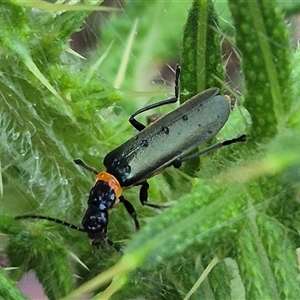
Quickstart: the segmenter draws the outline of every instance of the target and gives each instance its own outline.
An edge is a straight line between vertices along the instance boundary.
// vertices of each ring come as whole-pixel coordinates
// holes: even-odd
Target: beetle
[[[165,115],[156,119],[147,127],[136,120],[136,116],[151,109],[164,105],[177,102],[179,97],[179,87],[180,67],[176,66],[175,96],[171,98],[145,107],[132,114],[128,121],[140,132],[106,155],[103,161],[106,171],[99,172],[95,169],[87,165],[80,159],[75,159],[74,163],[95,174],[95,184],[91,189],[87,200],[88,207],[82,220],[82,228],[55,218],[36,215],[25,215],[16,217],[16,219],[25,219],[29,218],[42,219],[55,222],[86,233],[91,241],[91,245],[99,247],[105,242],[112,246],[120,253],[120,249],[107,236],[107,230],[110,210],[120,202],[124,204],[125,208],[134,221],[136,229],[140,227],[134,206],[122,195],[124,190],[134,186],[141,186],[139,196],[141,204],[156,208],[166,207],[147,202],[149,185],[147,180],[171,166],[179,168],[182,163],[227,145],[246,141],[246,135],[244,134],[237,138],[218,143],[196,153],[188,154],[200,145],[214,137],[226,123],[231,112],[230,99],[220,95],[218,88],[210,88],[194,96],[172,111]]]

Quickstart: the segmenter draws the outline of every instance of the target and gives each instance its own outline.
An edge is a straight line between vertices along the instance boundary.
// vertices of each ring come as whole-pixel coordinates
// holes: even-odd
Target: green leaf
[[[12,300],[17,299],[24,300],[28,299],[28,298],[24,296],[16,286],[7,276],[4,270],[1,267],[0,272],[0,297],[3,299]]]
[[[181,55],[181,65],[182,69],[180,89],[181,87],[181,102],[183,102],[200,92],[211,87],[220,87],[220,80],[224,80],[224,72],[220,48],[220,40],[218,30],[218,23],[212,0],[200,1],[195,0],[192,5],[187,21],[185,25],[182,50]]]
[[[167,202],[170,207],[161,211],[135,205],[138,201],[138,187],[126,190],[125,195],[136,207],[142,230],[134,233],[134,224],[120,204],[110,212],[107,236],[125,251],[122,257],[111,248],[92,251],[87,237],[84,233],[44,221],[13,220],[14,215],[33,213],[59,218],[79,226],[86,207],[86,200],[93,181],[92,174],[86,174],[73,165],[72,159],[79,157],[101,171],[103,157],[136,133],[127,122],[129,115],[151,98],[152,93],[147,92],[145,99],[131,99],[137,90],[145,91],[156,75],[158,67],[178,58],[182,31],[189,2],[131,2],[126,4],[124,13],[106,17],[101,34],[101,46],[97,57],[85,60],[68,49],[70,34],[79,30],[88,12],[72,9],[57,13],[50,9],[31,9],[22,6],[22,1],[1,3],[0,23],[2,24],[0,54],[0,112],[1,208],[0,229],[5,235],[6,243],[2,248],[10,259],[11,266],[18,267],[8,275],[17,280],[30,268],[34,268],[49,297],[55,299],[63,296],[67,299],[74,299],[101,289],[102,293],[96,297],[120,299],[152,298],[171,299],[188,297],[192,286],[197,287],[194,297],[210,298],[252,298],[266,295],[270,298],[296,298],[298,294],[296,247],[300,242],[298,231],[300,222],[299,191],[300,142],[299,85],[299,50],[293,57],[287,29],[278,3],[268,1],[233,1],[229,0],[236,35],[232,42],[240,53],[244,77],[239,79],[247,91],[240,90],[244,102],[235,108],[218,139],[234,138],[245,130],[249,137],[248,144],[239,144],[203,157],[197,179],[193,179],[182,170],[169,169],[167,181],[160,175],[150,179],[149,200],[153,203]],[[223,87],[223,65],[220,52],[220,36],[225,37],[218,25],[212,1],[194,1],[185,28],[183,40],[181,92],[191,95],[212,86]],[[123,57],[128,60],[121,84],[122,92],[116,91],[112,86]],[[208,274],[202,273],[210,264],[213,257],[218,257],[219,262]],[[230,269],[233,264],[236,270],[233,284]],[[9,292],[11,282],[3,281],[4,289]],[[88,68],[94,62],[102,61],[101,66]],[[41,80],[43,75],[55,93]],[[202,275],[206,278],[198,288],[198,280]],[[162,91],[160,98],[168,97]],[[251,125],[248,129],[242,120]],[[34,71],[35,66],[42,75]],[[73,259],[68,255],[71,249]]]
[[[245,78],[245,83],[246,89],[244,105],[250,113],[252,120],[249,143],[260,142],[267,138],[272,138],[285,123],[282,115],[290,112],[291,105],[290,88],[290,79],[291,67],[290,63],[291,55],[291,50],[288,31],[283,21],[282,13],[275,9],[275,3],[263,0],[249,1],[240,0],[236,1],[229,0],[229,7],[230,7],[236,31],[236,36],[237,46],[242,55],[242,67]]]

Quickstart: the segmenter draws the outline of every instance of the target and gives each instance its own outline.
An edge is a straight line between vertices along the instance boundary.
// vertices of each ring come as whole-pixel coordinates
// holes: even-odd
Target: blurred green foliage
[[[103,291],[102,298],[113,295],[113,299],[183,299],[211,261],[219,261],[191,297],[195,299],[260,298],[297,298],[299,291],[296,249],[299,245],[299,123],[299,79],[300,51],[292,53],[288,31],[282,15],[297,11],[297,4],[261,0],[251,1],[212,1],[129,1],[124,3],[124,8],[105,16],[101,28],[99,48],[85,59],[69,48],[70,34],[79,31],[91,8],[103,1],[84,1],[77,10],[72,5],[58,6],[41,1],[35,3],[10,0],[0,2],[0,185],[1,207],[0,230],[8,239],[1,239],[1,250],[8,255],[10,266],[18,268],[1,275],[1,297],[14,299],[19,294],[13,283],[21,278],[27,270],[34,269],[49,298],[57,299],[71,293],[68,297],[74,299],[89,291]],[[245,88],[227,124],[216,137],[221,140],[235,137],[246,131],[249,143],[234,146],[201,158],[200,170],[198,161],[193,162],[193,178],[180,170],[169,169],[165,174],[150,179],[150,201],[154,203],[169,203],[172,207],[161,212],[138,205],[138,187],[124,193],[136,207],[143,229],[135,234],[133,223],[121,205],[111,211],[108,237],[124,248],[125,254],[122,258],[110,248],[92,251],[85,234],[52,223],[39,221],[14,221],[13,216],[29,213],[51,216],[79,225],[86,207],[87,196],[93,182],[92,176],[74,166],[72,159],[79,157],[101,171],[103,156],[135,133],[127,121],[130,114],[147,103],[167,98],[174,91],[166,85],[153,84],[154,79],[165,80],[159,72],[167,62],[176,62],[180,57],[183,74],[181,90],[187,98],[212,84],[226,90],[220,48],[221,42],[227,36],[240,59],[243,75],[240,80]],[[89,280],[88,284],[74,289]]]

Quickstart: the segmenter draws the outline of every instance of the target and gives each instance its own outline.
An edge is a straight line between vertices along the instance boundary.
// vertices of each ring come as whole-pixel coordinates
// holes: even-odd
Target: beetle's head
[[[82,225],[85,230],[87,233],[92,245],[95,246],[99,246],[101,243],[106,241],[106,236],[108,221],[108,214],[107,210],[102,211],[97,209],[97,210],[90,206],[87,210],[84,216],[82,221]]]

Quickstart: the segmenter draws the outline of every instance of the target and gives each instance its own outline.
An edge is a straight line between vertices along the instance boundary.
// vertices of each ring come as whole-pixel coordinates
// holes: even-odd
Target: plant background
[[[224,53],[223,64],[230,71],[225,83],[230,82],[233,89],[243,93],[238,99],[241,105],[235,108],[227,124],[217,136],[216,140],[231,139],[246,131],[249,143],[232,147],[201,158],[200,173],[198,160],[182,170],[169,169],[165,174],[150,179],[150,201],[154,203],[168,203],[173,207],[165,211],[152,210],[138,204],[138,187],[125,192],[125,196],[136,206],[142,230],[136,235],[133,223],[121,205],[110,212],[109,238],[125,248],[126,255],[122,257],[109,248],[93,252],[85,235],[49,222],[15,221],[14,216],[29,213],[40,214],[59,218],[75,224],[80,224],[93,178],[90,174],[74,166],[72,159],[79,157],[101,171],[103,156],[136,133],[127,121],[132,112],[145,105],[172,96],[174,75],[169,65],[173,67],[180,60],[184,71],[190,66],[187,62],[193,49],[182,37],[192,1],[113,2],[114,9],[92,17],[87,25],[89,48],[82,48],[78,31],[97,1],[87,1],[78,5],[56,6],[40,1],[1,1],[1,61],[0,84],[1,97],[0,120],[0,150],[1,236],[0,245],[7,258],[6,267],[17,267],[2,274],[1,296],[7,299],[22,299],[13,282],[19,280],[30,268],[34,270],[48,297],[55,300],[72,292],[74,298],[91,291],[104,291],[102,298],[110,296],[115,299],[183,299],[208,265],[213,267],[192,298],[292,298],[299,294],[299,287],[296,249],[299,245],[299,205],[298,201],[299,163],[299,90],[298,77],[299,53],[292,54],[291,47],[297,45],[291,41],[281,15],[284,11],[287,19],[300,9],[296,2],[283,2],[253,1],[253,5],[241,0],[236,2],[216,1],[215,6],[220,28],[216,33],[225,50],[230,46],[231,55]],[[198,73],[189,82],[184,73],[181,91],[193,93],[191,86],[203,76]],[[266,30],[268,38],[260,40],[255,25],[261,15]],[[225,91],[227,87],[208,74],[201,88],[196,86],[196,92],[211,86],[208,82],[212,80]],[[196,47],[197,55],[210,59],[218,57],[218,52],[208,53]],[[198,46],[206,34],[196,28]],[[211,1],[193,1],[206,10]],[[278,68],[270,74],[271,62],[265,57],[271,57]],[[68,43],[73,34],[72,47],[83,55],[71,50]],[[247,4],[249,11],[259,8],[255,18],[247,10]],[[238,73],[241,60],[244,78]],[[164,114],[175,106],[160,109]],[[102,283],[114,278],[112,285]],[[73,290],[90,279],[90,283]],[[278,84],[273,85],[276,76]],[[289,28],[291,36],[294,28]]]

